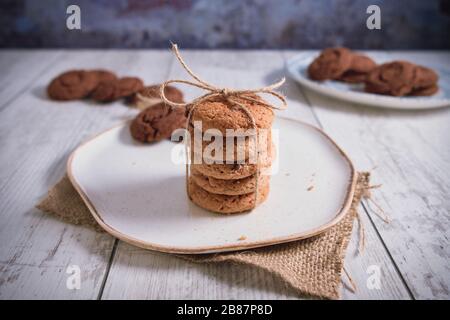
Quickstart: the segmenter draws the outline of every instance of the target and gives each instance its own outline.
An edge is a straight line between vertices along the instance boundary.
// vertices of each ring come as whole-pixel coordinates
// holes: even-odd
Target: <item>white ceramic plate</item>
[[[291,77],[305,87],[324,95],[351,102],[385,108],[406,109],[429,109],[450,106],[450,75],[449,71],[432,66],[435,71],[439,74],[439,82],[440,90],[435,95],[428,97],[394,97],[374,94],[363,92],[363,84],[349,84],[337,81],[327,81],[321,82],[310,80],[307,75],[307,69],[309,65],[316,56],[316,54],[309,53],[305,53],[293,57],[287,61],[286,67]],[[379,63],[385,62],[374,59]]]
[[[300,122],[284,119],[277,119],[274,124],[273,136],[278,152],[271,182],[271,191],[268,200],[251,212],[233,215],[223,215],[212,213],[198,207],[189,201],[185,189],[185,164],[171,162],[171,153],[182,154],[183,145],[167,141],[146,145],[134,142],[129,133],[128,123],[106,131],[80,146],[73,153],[68,162],[69,177],[99,224],[112,235],[140,247],[159,251],[177,253],[207,253],[247,249],[296,240],[319,234],[335,224],[344,216],[350,205],[354,192],[356,175],[352,163],[330,138],[318,129]]]

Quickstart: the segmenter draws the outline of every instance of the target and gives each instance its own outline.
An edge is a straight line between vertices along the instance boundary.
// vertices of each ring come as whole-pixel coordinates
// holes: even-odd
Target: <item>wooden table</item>
[[[119,102],[109,105],[97,105],[86,102],[57,103],[46,99],[45,87],[53,76],[68,69],[103,67],[113,69],[121,75],[137,75],[150,85],[171,78],[188,78],[168,50],[2,50],[0,57],[0,298],[139,299],[282,299],[299,297],[274,277],[255,269],[230,265],[196,265],[168,255],[143,250],[129,245],[106,234],[100,234],[85,228],[66,224],[37,210],[34,206],[64,174],[68,155],[80,142],[136,113]],[[373,193],[373,198],[393,220],[387,225],[374,212],[374,205],[364,201],[360,210],[366,233],[366,251],[361,255],[355,254],[358,241],[356,225],[346,259],[346,267],[358,286],[355,294],[344,287],[342,293],[344,299],[450,299],[450,108],[426,111],[393,111],[360,106],[329,99],[304,90],[291,81],[284,88],[290,107],[282,115],[311,123],[322,128],[336,140],[350,156],[359,170],[373,170],[373,183],[384,185]],[[212,83],[234,87],[257,87],[278,79],[284,74],[283,66],[286,59],[299,52],[289,51],[186,51],[183,56],[194,70]],[[400,57],[418,62],[439,64],[450,72],[450,52],[390,52],[392,58]],[[79,265],[81,272],[81,289],[69,290],[66,285],[68,265]],[[381,276],[380,289],[370,286],[370,276],[379,271]],[[200,93],[190,88],[185,91],[188,100]]]

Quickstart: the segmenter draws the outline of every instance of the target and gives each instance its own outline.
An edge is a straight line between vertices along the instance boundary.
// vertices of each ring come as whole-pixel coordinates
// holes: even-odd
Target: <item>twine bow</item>
[[[182,107],[187,109],[187,116],[186,129],[189,128],[190,123],[193,112],[198,105],[202,103],[217,97],[222,97],[232,105],[238,106],[247,116],[250,119],[252,128],[257,132],[257,127],[255,119],[247,107],[240,101],[235,98],[256,103],[260,106],[272,109],[283,110],[287,108],[287,104],[284,96],[274,91],[278,88],[285,82],[285,77],[275,83],[268,86],[254,89],[246,89],[242,90],[217,87],[203,80],[192,71],[183,60],[179,52],[177,45],[172,43],[172,50],[180,63],[187,72],[195,81],[181,80],[169,80],[163,83],[160,88],[160,95],[163,101],[170,106],[175,107]],[[169,100],[165,95],[165,87],[172,83],[179,83],[188,85],[203,89],[209,92],[187,103],[177,103]],[[255,94],[266,94],[271,95],[281,101],[281,106],[275,106],[264,101],[251,97]],[[256,160],[257,168],[255,176],[255,195],[254,208],[257,204],[258,196],[259,168],[259,152],[256,152]],[[186,160],[186,186],[188,195],[190,198],[189,187],[189,164]],[[186,159],[189,159],[190,151],[185,135],[184,141],[185,145]],[[258,148],[258,136],[256,133],[256,145]]]

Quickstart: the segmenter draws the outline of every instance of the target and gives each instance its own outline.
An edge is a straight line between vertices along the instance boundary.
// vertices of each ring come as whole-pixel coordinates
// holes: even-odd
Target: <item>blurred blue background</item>
[[[357,49],[450,49],[449,0],[239,0],[81,0],[77,1],[45,0],[0,0],[0,47],[46,47],[135,48],[167,48],[170,39],[185,48],[291,48],[308,49],[339,45]],[[81,30],[68,30],[66,26],[66,7],[72,3],[81,7]],[[381,7],[381,30],[370,30],[366,28],[367,8],[371,3]]]

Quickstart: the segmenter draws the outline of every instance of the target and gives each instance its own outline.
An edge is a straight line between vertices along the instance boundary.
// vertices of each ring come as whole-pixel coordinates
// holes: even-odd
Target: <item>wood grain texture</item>
[[[375,184],[382,183],[383,187],[373,193],[373,198],[393,220],[389,225],[382,222],[371,210],[376,209],[374,205],[366,202],[365,207],[372,223],[378,231],[379,235],[392,258],[395,266],[415,299],[448,299],[450,283],[449,246],[450,214],[450,145],[448,140],[450,136],[450,108],[428,111],[401,111],[372,108],[334,100],[321,96],[307,90],[303,90],[324,130],[332,136],[348,153],[358,167],[370,169],[376,166],[373,177]],[[393,60],[401,58],[433,67],[439,67],[449,72],[450,53],[440,52],[416,53],[401,52],[392,54],[374,53]]]
[[[121,51],[65,51],[34,83],[0,112],[1,125],[0,130],[0,220],[0,243],[0,298],[81,298],[96,299],[101,290],[115,240],[107,234],[99,234],[90,230],[65,224],[54,219],[34,208],[35,204],[45,195],[47,190],[64,174],[66,161],[69,154],[81,141],[94,134],[111,126],[136,113],[118,102],[110,105],[96,105],[81,101],[62,103],[48,100],[45,95],[45,87],[52,77],[63,71],[73,68],[106,67],[116,71],[121,75],[137,75],[149,82],[154,79],[149,74],[149,70],[153,70],[153,77],[166,77],[170,59],[167,52]],[[79,265],[81,272],[81,290],[68,290],[66,286],[66,267],[72,264]]]
[[[103,298],[108,299],[133,297],[146,299],[165,298],[187,298],[185,288],[190,288],[189,295],[193,298],[229,298],[270,299],[299,298],[289,289],[279,285],[274,276],[256,270],[239,271],[239,266],[230,268],[219,265],[197,266],[169,256],[145,253],[140,250],[132,250],[121,243],[118,247],[105,287]],[[238,52],[211,51],[207,53],[200,51],[184,51],[183,56],[188,64],[200,77],[214,84],[236,88],[260,87],[275,81],[283,76],[284,57],[280,52],[268,51],[243,51]],[[377,299],[409,299],[408,294],[386,251],[372,226],[366,222],[368,245],[366,253],[362,256],[355,256],[350,253],[347,259],[348,268],[358,286],[358,291],[353,294],[344,289],[343,294],[345,298]],[[317,125],[316,118],[295,83],[289,80],[283,90],[287,96],[289,105],[288,110],[279,112],[280,116],[302,120]],[[371,290],[366,287],[367,275],[366,268],[375,263],[380,265],[385,276],[381,290]],[[148,272],[144,278],[140,270],[131,266],[143,264],[150,267],[156,264],[156,259],[163,259],[163,265],[176,271],[164,275],[159,272]],[[186,73],[177,63],[173,63],[170,79],[188,79]],[[183,87],[188,100],[198,96],[201,92],[195,88]],[[249,289],[236,292],[235,283],[223,284],[224,277],[249,287]],[[351,247],[357,246],[357,237],[353,237]],[[172,281],[172,276],[177,285],[169,286],[166,281]],[[209,277],[202,276],[203,270],[208,270]],[[253,273],[253,277],[248,277],[247,272]]]
[[[24,51],[16,56],[13,52],[0,51],[0,65],[7,69],[0,77],[0,82],[9,88],[0,92],[3,103],[0,109],[0,276],[0,299],[17,298],[123,299],[128,298],[159,299],[165,298],[282,299],[299,298],[292,290],[281,285],[276,278],[261,271],[230,265],[196,265],[172,256],[146,251],[115,240],[108,235],[62,223],[38,211],[34,206],[63,174],[68,155],[80,142],[136,113],[122,104],[98,105],[87,102],[73,102],[61,103],[50,101],[45,97],[45,86],[53,76],[70,68],[91,67],[111,68],[121,75],[138,75],[149,84],[163,81],[168,78],[188,78],[168,51],[86,50],[72,52],[64,51]],[[358,237],[353,234],[346,260],[346,267],[358,286],[355,294],[344,288],[343,298],[377,299],[448,298],[450,254],[448,250],[450,201],[449,196],[450,150],[448,146],[450,111],[446,109],[431,111],[400,112],[363,107],[328,99],[303,90],[289,80],[283,89],[288,97],[289,109],[278,115],[305,121],[323,127],[346,151],[361,171],[377,165],[373,183],[383,183],[383,188],[375,191],[373,197],[394,220],[388,226],[370,211],[372,207],[366,202],[360,211],[366,229],[367,245],[363,255],[355,255]],[[194,51],[185,51],[186,61],[199,75],[215,84],[233,87],[258,87],[276,80],[284,75],[283,64],[285,59],[296,52],[262,51]],[[423,54],[401,53],[411,59],[448,67],[449,53],[430,52]],[[80,265],[82,279],[81,290],[67,290],[66,285],[66,267],[71,264]],[[368,266],[380,267],[382,275],[380,289],[368,289]],[[197,89],[183,87],[188,100],[198,95]],[[29,68],[29,76],[23,76]]]
[[[35,80],[60,57],[62,51],[56,50],[38,50],[34,51],[26,50],[2,50],[0,53],[0,68],[1,72],[0,83],[0,110],[1,110],[10,104],[14,99],[18,97],[33,84]]]

